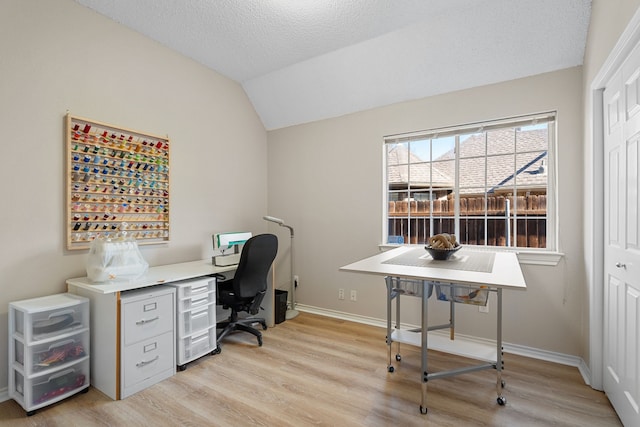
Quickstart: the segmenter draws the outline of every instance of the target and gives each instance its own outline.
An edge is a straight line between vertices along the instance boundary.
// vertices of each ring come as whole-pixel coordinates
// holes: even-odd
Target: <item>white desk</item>
[[[497,373],[497,385],[498,403],[502,405],[506,403],[502,390],[504,383],[501,378],[502,362],[502,290],[526,290],[526,284],[516,254],[511,252],[488,252],[483,250],[477,252],[464,248],[458,252],[451,261],[432,261],[421,246],[407,245],[358,261],[340,268],[341,271],[346,271],[386,276],[387,290],[387,342],[389,349],[389,373],[394,371],[391,360],[391,342],[406,343],[421,347],[421,365],[422,395],[420,409],[421,413],[426,413],[427,384],[429,380],[485,369],[495,369]],[[450,302],[451,312],[451,320],[449,324],[428,327],[428,288],[431,281],[450,287],[456,284],[476,286],[486,286],[489,291],[497,293],[497,338],[495,347],[475,343],[465,345],[461,345],[453,341],[453,327],[455,322],[454,303]],[[399,321],[400,297],[392,288],[393,277],[398,278],[413,279],[422,281],[422,312],[421,329],[416,332],[401,330]],[[428,373],[428,358],[427,347],[472,358],[486,362],[476,366],[464,367],[444,372]],[[467,269],[466,260],[477,259],[482,254],[490,254],[491,261],[476,269]],[[428,337],[428,330],[451,328],[451,340],[439,336]],[[393,331],[391,325],[391,300],[397,298],[396,323]],[[401,361],[398,353],[395,360]]]
[[[116,281],[93,284],[87,277],[75,278],[66,281],[68,292],[86,297],[90,299],[91,335],[91,384],[113,399],[120,400],[120,351],[121,293],[183,280],[218,274],[228,274],[235,271],[236,265],[221,267],[213,266],[210,259],[196,261],[153,267],[149,268],[147,273],[140,278],[133,281]],[[274,325],[273,309],[273,288],[271,279],[267,293],[272,296],[263,300],[266,313],[265,318],[269,327]]]
[[[152,286],[215,274],[220,274],[235,271],[236,265],[221,267],[214,266],[210,260],[199,260],[195,261],[152,267],[150,267],[145,275],[132,281],[126,280],[94,283],[87,277],[69,279],[66,281],[67,285],[88,290],[94,293],[104,294],[108,294],[143,288],[145,287]]]

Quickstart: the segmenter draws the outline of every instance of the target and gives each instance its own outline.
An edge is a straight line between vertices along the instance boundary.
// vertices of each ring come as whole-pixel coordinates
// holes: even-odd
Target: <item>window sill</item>
[[[517,251],[518,257],[521,264],[542,265],[552,266],[556,266],[560,261],[565,254],[560,252],[544,251]]]
[[[536,251],[516,250],[516,251],[520,264],[537,265],[556,266],[560,261],[564,255],[563,253],[550,251]],[[382,251],[385,251],[396,248],[404,245],[392,244],[380,244],[378,248]],[[495,248],[476,247],[480,250],[492,250]],[[509,249],[496,248],[499,251],[509,251]]]

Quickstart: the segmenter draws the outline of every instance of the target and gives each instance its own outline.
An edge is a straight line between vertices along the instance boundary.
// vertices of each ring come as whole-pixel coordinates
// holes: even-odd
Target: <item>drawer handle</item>
[[[201,305],[210,303],[209,298],[205,297],[206,298],[196,299],[192,299],[191,304],[192,307],[200,306]]]
[[[156,356],[156,357],[151,360],[147,361],[143,361],[136,363],[136,367],[143,367],[156,361],[159,357],[159,355]]]
[[[143,325],[147,323],[153,322],[154,321],[159,320],[159,316],[156,316],[156,317],[149,319],[143,319],[136,322],[137,325]]]
[[[192,287],[191,292],[193,294],[201,293],[210,291],[209,290],[209,286],[207,285],[203,286],[202,286],[195,288],[196,287]]]
[[[67,310],[62,310],[51,313],[48,317],[50,319],[57,317],[65,316],[70,314],[72,315],[76,312],[72,309],[65,309]]]
[[[626,269],[626,264],[618,262],[614,265],[618,268],[622,268]]]

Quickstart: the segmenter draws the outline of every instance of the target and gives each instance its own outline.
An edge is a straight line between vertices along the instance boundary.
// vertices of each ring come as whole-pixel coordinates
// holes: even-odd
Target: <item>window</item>
[[[555,250],[554,154],[555,140],[555,112],[531,116],[385,137],[386,197],[386,243],[425,244],[432,235],[445,232],[456,235],[461,244],[470,245]]]

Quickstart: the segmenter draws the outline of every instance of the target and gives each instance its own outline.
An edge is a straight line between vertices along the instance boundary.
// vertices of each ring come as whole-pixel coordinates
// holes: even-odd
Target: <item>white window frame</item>
[[[517,251],[520,263],[544,265],[556,265],[563,256],[559,249],[558,229],[557,154],[557,122],[557,112],[552,111],[527,115],[442,128],[385,136],[382,143],[383,157],[383,181],[382,185],[383,197],[382,242],[380,246],[383,249],[399,246],[388,242],[388,222],[389,216],[388,207],[387,148],[387,144],[413,138],[422,138],[426,139],[448,134],[462,134],[485,129],[523,126],[536,123],[543,120],[552,123],[549,127],[552,137],[547,148],[548,165],[547,196],[547,219],[546,248],[530,248],[495,246],[473,246],[478,249],[486,248],[490,250],[505,251]],[[454,215],[456,227],[458,233],[460,216],[459,206],[456,206]],[[458,167],[459,159],[457,149],[455,158],[456,168],[456,176],[459,172]],[[459,180],[456,179],[455,191],[458,195]],[[456,137],[456,149],[458,143]]]

